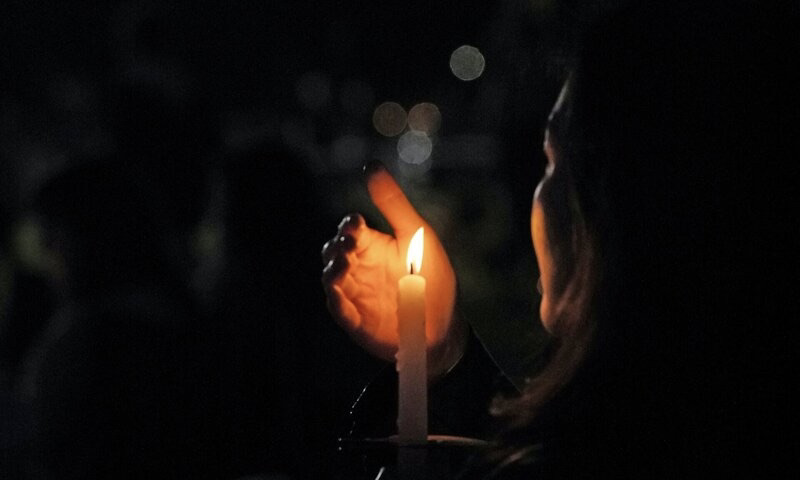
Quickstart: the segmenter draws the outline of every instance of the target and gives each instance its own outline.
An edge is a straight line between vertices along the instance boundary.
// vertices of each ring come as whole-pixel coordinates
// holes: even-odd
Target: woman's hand
[[[424,227],[424,253],[420,273],[426,280],[426,333],[428,345],[428,378],[434,379],[446,372],[462,355],[466,345],[468,333],[465,323],[454,316],[456,285],[455,275],[446,253],[433,229],[421,218],[389,173],[381,166],[368,173],[368,190],[372,201],[388,221],[394,231],[394,237],[367,227],[360,214],[350,214],[340,222],[336,236],[325,244],[322,251],[323,269],[322,282],[327,298],[328,309],[342,328],[362,347],[379,358],[393,362],[397,347],[397,288],[399,278],[406,274],[406,253],[411,237],[419,227]]]

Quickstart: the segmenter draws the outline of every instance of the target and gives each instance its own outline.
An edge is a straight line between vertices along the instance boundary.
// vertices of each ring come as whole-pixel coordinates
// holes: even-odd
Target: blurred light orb
[[[301,105],[310,110],[319,110],[325,107],[330,103],[331,93],[331,88],[330,81],[327,76],[319,72],[308,72],[299,79],[296,85],[296,95]]]
[[[424,132],[414,130],[410,130],[399,138],[397,145],[397,149],[401,160],[410,164],[419,165],[423,163],[431,156],[433,146],[432,142],[428,135]]]
[[[474,80],[481,76],[485,67],[485,59],[481,52],[475,47],[467,45],[463,45],[454,50],[450,58],[450,68],[453,74],[462,81],[469,81]]]
[[[425,133],[431,135],[438,131],[441,121],[441,115],[437,106],[432,103],[423,102],[412,107],[408,114],[408,118],[407,122],[410,129]]]
[[[397,103],[393,102],[384,102],[375,109],[373,115],[373,124],[376,130],[383,136],[392,137],[400,134],[405,128],[407,120],[407,115],[403,107]]]

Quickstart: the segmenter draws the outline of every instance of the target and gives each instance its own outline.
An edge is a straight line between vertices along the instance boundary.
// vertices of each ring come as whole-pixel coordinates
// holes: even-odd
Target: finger
[[[329,311],[340,326],[347,331],[351,332],[357,329],[361,322],[361,317],[358,311],[352,303],[347,298],[339,287],[335,285],[325,285],[324,289],[327,297],[327,306]]]
[[[345,255],[339,255],[333,257],[325,266],[322,273],[322,281],[324,285],[332,285],[339,280],[349,267],[349,263]]]
[[[356,245],[356,241],[351,235],[337,235],[337,236],[325,243],[322,249],[321,253],[323,264],[326,265],[337,255],[344,255],[354,250]]]
[[[370,244],[374,237],[375,231],[367,227],[365,220],[359,213],[351,213],[344,217],[337,228],[340,235],[348,235],[353,237],[355,241],[355,251],[359,253],[363,252]]]
[[[381,164],[371,163],[366,173],[368,175],[367,182],[368,190],[372,201],[393,228],[396,236],[403,236],[413,234],[424,222],[389,172]]]
[[[343,217],[341,221],[338,226],[338,232],[341,234],[345,234],[359,229],[360,227],[365,226],[365,222],[362,216],[358,213],[350,213]]]
[[[347,299],[356,299],[362,291],[361,285],[349,271],[346,271],[334,280],[333,284],[339,288]]]

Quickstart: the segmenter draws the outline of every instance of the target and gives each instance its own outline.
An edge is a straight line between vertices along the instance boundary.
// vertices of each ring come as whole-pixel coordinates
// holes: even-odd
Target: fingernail
[[[337,277],[345,270],[346,270],[349,264],[347,258],[344,256],[337,256],[330,260],[323,270],[323,278],[333,279]]]
[[[349,250],[353,249],[355,246],[355,240],[352,236],[348,235],[342,235],[339,239],[340,244],[341,244],[344,249]]]
[[[333,267],[334,263],[334,260],[332,259],[330,260],[329,260],[325,267],[323,269],[323,274],[327,274]]]
[[[365,177],[369,178],[376,173],[380,171],[386,171],[386,167],[384,166],[382,162],[376,159],[372,159],[364,165],[362,170]]]
[[[342,232],[347,226],[351,226],[355,228],[360,227],[363,223],[363,219],[361,215],[357,213],[352,213],[345,216],[342,220],[338,226],[339,232]]]

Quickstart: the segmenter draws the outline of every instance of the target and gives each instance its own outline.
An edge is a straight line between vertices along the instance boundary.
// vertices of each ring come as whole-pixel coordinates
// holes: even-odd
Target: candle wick
[[[410,265],[410,274],[412,274],[413,276],[414,272],[415,274],[414,267],[413,261]]]

